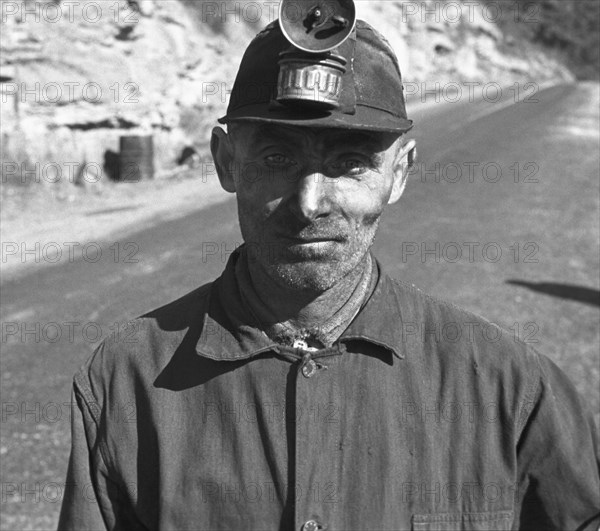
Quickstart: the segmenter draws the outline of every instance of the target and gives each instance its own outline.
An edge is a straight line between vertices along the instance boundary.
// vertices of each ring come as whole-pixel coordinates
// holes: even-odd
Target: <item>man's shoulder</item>
[[[493,371],[510,369],[518,371],[537,372],[540,355],[526,339],[537,340],[525,326],[531,323],[521,324],[515,327],[506,328],[456,304],[429,294],[414,285],[395,279],[389,279],[399,307],[401,336],[404,348],[423,353],[423,356],[443,365],[450,364],[454,365],[459,361],[465,362],[471,366]]]
[[[486,325],[497,326],[484,317],[473,312],[453,302],[443,298],[438,297],[422,289],[414,284],[403,281],[392,277],[388,277],[389,281],[388,284],[391,288],[400,304],[400,311],[402,319],[419,319],[426,322],[439,321],[443,323],[464,322],[471,322]]]
[[[99,344],[93,354],[75,376],[75,383],[98,389],[102,388],[109,382],[116,383],[149,378],[165,366],[180,346],[187,340],[197,339],[202,329],[209,303],[211,290],[213,283],[208,283],[161,307],[123,324]]]

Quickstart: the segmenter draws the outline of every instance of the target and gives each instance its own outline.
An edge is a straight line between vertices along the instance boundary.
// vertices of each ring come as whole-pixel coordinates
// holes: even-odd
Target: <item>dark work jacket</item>
[[[74,378],[72,449],[59,528],[66,530],[272,530],[283,529],[370,530],[506,530],[517,529],[563,530],[597,529],[600,500],[599,472],[594,424],[569,380],[552,362],[495,325],[388,277],[377,264],[379,278],[370,299],[326,357],[297,361],[293,355],[285,355],[263,334],[244,321],[233,271],[235,252],[221,278],[134,322],[132,331],[106,340]]]

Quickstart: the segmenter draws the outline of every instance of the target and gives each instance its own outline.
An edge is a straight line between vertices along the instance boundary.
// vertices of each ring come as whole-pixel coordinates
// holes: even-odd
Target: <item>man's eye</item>
[[[368,171],[369,165],[364,161],[357,159],[348,159],[343,161],[342,161],[340,166],[342,170],[345,174],[358,175],[362,174]]]
[[[273,154],[265,157],[265,161],[268,166],[279,167],[295,165],[294,161],[288,157],[282,154]]]

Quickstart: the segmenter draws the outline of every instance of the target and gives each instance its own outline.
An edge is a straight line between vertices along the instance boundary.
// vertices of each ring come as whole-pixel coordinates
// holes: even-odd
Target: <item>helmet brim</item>
[[[401,134],[408,132],[413,126],[413,121],[395,116],[388,112],[358,104],[354,114],[346,114],[338,112],[319,111],[303,109],[297,109],[283,105],[273,108],[261,103],[262,104],[248,105],[238,109],[217,120],[222,124],[237,122],[251,122],[289,125],[298,127],[346,129]]]

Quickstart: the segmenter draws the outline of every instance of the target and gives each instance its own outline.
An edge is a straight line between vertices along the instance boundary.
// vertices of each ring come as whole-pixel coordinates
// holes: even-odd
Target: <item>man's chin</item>
[[[290,290],[314,293],[322,293],[332,288],[350,272],[356,268],[368,250],[369,246],[358,252],[346,242],[332,240],[307,243],[286,243],[286,245],[268,246],[248,246],[248,261],[260,264],[260,268],[277,284]]]
[[[273,264],[266,265],[267,272],[270,277],[279,284],[289,289],[300,291],[307,291],[317,293],[321,293],[333,287],[345,275],[338,261],[330,262],[327,261],[306,259],[302,261]]]

